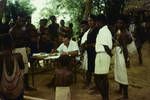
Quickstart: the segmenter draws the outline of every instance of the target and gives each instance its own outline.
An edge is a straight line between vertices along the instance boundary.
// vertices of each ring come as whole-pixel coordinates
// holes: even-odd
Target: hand
[[[51,52],[52,53],[56,52],[56,50],[54,49],[52,49]]]
[[[68,52],[62,52],[61,55],[63,56],[68,55]]]

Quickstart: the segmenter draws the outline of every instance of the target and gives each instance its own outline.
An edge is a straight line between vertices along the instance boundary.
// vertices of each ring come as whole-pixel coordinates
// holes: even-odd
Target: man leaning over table
[[[68,57],[75,57],[77,60],[77,56],[79,55],[79,48],[77,42],[76,42],[71,39],[71,35],[66,33],[67,34],[63,33],[61,34],[62,38],[62,42],[58,48],[57,49],[57,50],[60,54],[62,59]],[[66,61],[65,60],[65,59],[63,60],[64,62],[62,63],[70,63]],[[67,65],[69,64],[64,64]]]
[[[71,69],[75,68],[75,64],[73,64],[73,61],[77,60],[77,57],[79,53],[79,48],[77,42],[73,41],[71,38],[70,34],[69,34],[62,33],[60,34],[62,39],[62,43],[60,45],[56,50],[56,52],[60,53],[60,57],[59,60],[62,68],[63,67],[67,67],[67,69]],[[56,76],[55,78],[54,76],[50,84],[49,83],[50,87],[52,85],[53,87],[55,80]],[[75,80],[76,82],[76,78],[75,76]],[[54,52],[53,50],[52,53]]]

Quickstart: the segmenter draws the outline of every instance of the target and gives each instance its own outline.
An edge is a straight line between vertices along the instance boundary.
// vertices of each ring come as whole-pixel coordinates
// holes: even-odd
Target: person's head
[[[73,23],[69,23],[69,28],[73,29],[71,28],[73,28]]]
[[[26,19],[24,15],[18,15],[17,19],[16,24],[20,26],[24,26],[26,23]]]
[[[101,14],[97,15],[96,21],[97,27],[101,28],[102,27],[105,25],[106,25],[107,22],[106,19],[105,15]]]
[[[89,28],[88,21],[84,20],[82,22],[81,20],[80,26],[81,30],[80,30],[82,34],[83,31],[83,33]]]
[[[127,20],[126,16],[122,15],[121,15],[117,18],[116,23],[116,28],[119,29],[125,29],[127,24]]]
[[[50,19],[52,23],[55,23],[56,22],[56,18],[53,14],[51,17],[50,15]]]
[[[31,24],[31,16],[27,16],[26,19],[27,24]]]
[[[60,20],[60,24],[61,26],[65,26],[65,21],[64,20]]]
[[[94,27],[95,27],[96,23],[96,15],[92,15],[92,13],[88,18],[88,23],[91,28]]]
[[[68,45],[71,38],[71,35],[67,33],[61,33],[62,41],[65,45]]]
[[[39,26],[46,26],[48,21],[47,19],[41,19],[39,24],[41,25]]]
[[[122,19],[118,19],[116,22],[116,26],[118,29],[122,29],[124,26],[124,21]]]

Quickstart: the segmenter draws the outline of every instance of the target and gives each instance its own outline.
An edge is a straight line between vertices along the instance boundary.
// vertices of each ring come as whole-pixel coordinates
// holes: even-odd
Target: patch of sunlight
[[[42,9],[46,6],[47,0],[31,0],[31,3],[34,7],[35,5],[36,10],[33,12],[32,17],[32,23],[37,27],[39,23],[39,21],[41,18],[41,17],[40,13]]]
[[[33,13],[32,16],[32,23],[37,27],[38,27],[40,19],[45,18],[45,15],[41,15],[42,10],[48,6],[53,7],[51,8],[55,8],[55,4],[50,5],[46,5],[50,3],[49,2],[53,1],[51,0],[32,0],[30,1],[31,3],[36,9]],[[68,10],[64,8],[60,10],[59,11],[58,15],[54,15],[57,17],[57,23],[59,23],[61,19],[64,19],[67,24],[69,23],[71,19],[70,16],[70,14],[66,11]]]

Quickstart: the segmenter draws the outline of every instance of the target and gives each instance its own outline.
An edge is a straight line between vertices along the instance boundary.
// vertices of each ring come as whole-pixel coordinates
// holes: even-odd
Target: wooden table
[[[56,56],[56,54],[54,55],[55,54],[41,53],[36,53],[34,54],[33,54],[32,58],[34,62],[31,63],[33,63],[31,67],[31,71],[32,83],[33,87],[35,87],[35,80],[34,76],[37,68],[36,67],[42,68],[39,63],[40,59],[41,60],[48,62],[51,62],[46,64],[48,64],[48,66],[54,67],[58,65],[58,64],[57,60],[60,56],[59,52]]]

